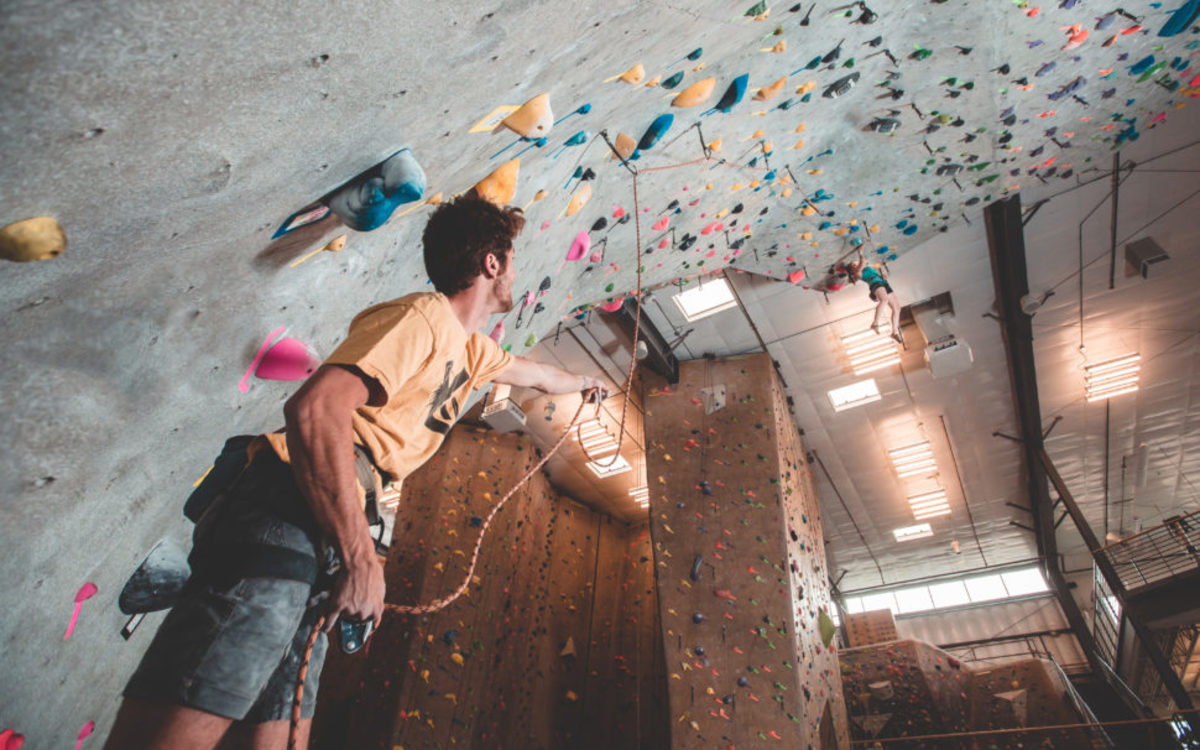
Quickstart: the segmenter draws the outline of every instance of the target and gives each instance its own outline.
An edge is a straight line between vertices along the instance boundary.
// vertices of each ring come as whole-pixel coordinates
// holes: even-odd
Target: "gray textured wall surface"
[[[236,386],[265,335],[280,326],[326,355],[361,306],[426,287],[418,237],[429,207],[420,207],[370,234],[351,233],[346,250],[288,265],[341,231],[329,225],[272,246],[268,237],[284,218],[402,146],[410,144],[429,177],[429,194],[465,191],[523,145],[492,159],[513,134],[466,132],[490,111],[548,91],[559,118],[589,102],[592,110],[556,126],[546,145],[524,154],[514,204],[528,206],[530,225],[519,245],[519,293],[552,279],[542,315],[508,320],[508,342],[520,353],[576,306],[603,302],[634,289],[635,227],[631,177],[607,153],[598,130],[640,137],[655,117],[671,110],[669,95],[706,75],[717,78],[709,104],[675,111],[676,123],[636,164],[661,167],[702,157],[694,124],[739,168],[712,160],[638,179],[648,286],[732,264],[780,277],[804,267],[813,281],[873,225],[868,251],[900,255],[976,206],[1022,184],[1071,183],[1076,170],[1166,116],[1189,96],[1196,36],[1154,37],[1173,9],[1140,2],[1125,7],[1143,23],[1071,2],[1041,7],[964,0],[872,3],[879,20],[868,25],[821,7],[716,2],[282,3],[9,0],[0,11],[0,225],[44,213],[58,218],[71,240],[66,253],[51,262],[0,266],[0,353],[0,581],[0,643],[6,658],[0,721],[25,733],[35,747],[70,743],[87,720],[106,732],[123,683],[149,639],[156,616],[125,643],[115,600],[122,582],[159,537],[187,538],[181,502],[227,435],[275,428],[292,384],[253,379],[245,395]],[[564,216],[576,163],[596,172],[590,204],[572,217]],[[746,96],[727,114],[701,115],[741,73],[750,76]],[[608,238],[601,261],[564,262],[572,238],[590,229],[593,246]],[[98,586],[69,641],[62,638],[76,590],[87,580]],[[894,108],[901,125],[891,136],[867,128]],[[640,62],[647,76],[636,84],[604,81]],[[837,98],[822,96],[835,82],[858,72],[858,85]],[[1077,23],[1091,35],[1073,50],[1063,29]],[[589,144],[554,151],[580,129]],[[805,211],[804,196],[823,197],[819,215]],[[665,216],[677,233],[652,232],[649,225]],[[672,93],[660,83],[676,71],[686,75]],[[753,99],[782,77],[780,93]],[[936,167],[960,164],[956,182]],[[687,249],[675,248],[687,233],[700,239]]]

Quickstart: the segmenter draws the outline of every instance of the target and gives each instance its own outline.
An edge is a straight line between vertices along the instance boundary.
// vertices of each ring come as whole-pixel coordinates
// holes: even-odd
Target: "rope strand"
[[[549,450],[493,507],[483,523],[472,554],[468,570],[461,584],[449,595],[422,605],[398,605],[384,602],[386,611],[402,614],[426,614],[444,609],[466,592],[472,579],[484,538],[495,516],[511,497],[533,477],[560,448],[577,422],[590,398],[599,398],[598,389],[589,389],[584,395],[577,410],[570,423],[556,442]],[[288,750],[301,750],[299,742],[299,729],[306,676],[316,640],[326,621],[326,615],[321,615],[310,632],[298,673],[296,690],[294,694],[288,745]]]

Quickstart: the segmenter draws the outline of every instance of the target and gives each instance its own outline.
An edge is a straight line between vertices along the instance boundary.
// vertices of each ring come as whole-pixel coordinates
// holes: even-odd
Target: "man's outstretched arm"
[[[343,570],[336,581],[327,617],[326,630],[330,629],[339,616],[380,623],[384,606],[385,586],[382,567],[377,559],[364,512],[359,501],[359,490],[354,465],[352,414],[359,406],[380,400],[381,393],[372,398],[372,386],[379,388],[372,379],[346,368],[327,365],[320,368],[285,404],[286,433],[291,465],[299,489],[306,499],[320,527],[334,542],[342,558]]]
[[[495,377],[497,383],[523,387],[533,387],[548,393],[557,394],[588,390],[594,388],[599,389],[601,401],[607,396],[607,385],[598,378],[572,373],[556,366],[520,357],[514,357],[512,364]]]

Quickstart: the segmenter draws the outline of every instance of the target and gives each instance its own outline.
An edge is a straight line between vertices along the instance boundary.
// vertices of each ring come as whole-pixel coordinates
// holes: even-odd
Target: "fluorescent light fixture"
[[[1106,399],[1137,391],[1139,387],[1139,383],[1141,355],[1137,353],[1085,366],[1085,382],[1088,402]]]
[[[691,322],[712,314],[728,309],[736,305],[736,300],[727,281],[722,278],[715,278],[705,282],[698,283],[695,287],[674,295],[674,301],[686,319]]]
[[[896,343],[889,337],[885,337],[869,329],[868,330],[841,337],[841,342],[856,375],[861,375],[898,364],[901,358]]]
[[[897,473],[898,477],[902,479],[915,476],[926,476],[936,473],[937,469],[931,446],[927,441],[887,451]]]
[[[943,487],[936,490],[916,495],[908,498],[915,520],[921,520],[948,515],[951,511],[948,501],[946,492]]]
[[[617,475],[625,472],[631,470],[631,466],[624,458],[618,454],[615,459],[606,459],[602,461],[590,461],[585,464],[598,478],[605,478]]]
[[[828,396],[836,412],[881,400],[881,395],[874,380],[869,378],[841,388],[828,391]]]
[[[914,520],[924,520],[949,515],[951,511],[948,506],[941,509],[918,512],[914,512]]]
[[[632,488],[628,490],[628,493],[637,505],[644,508],[649,506],[649,490],[647,485],[643,485],[641,486]]]
[[[894,529],[893,533],[897,542],[907,541],[932,536],[933,534],[930,524],[926,523],[922,523],[916,525]]]

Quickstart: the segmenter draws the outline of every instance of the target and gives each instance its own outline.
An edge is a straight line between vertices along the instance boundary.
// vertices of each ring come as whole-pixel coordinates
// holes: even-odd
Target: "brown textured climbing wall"
[[[849,747],[833,631],[820,627],[829,598],[817,505],[798,436],[787,411],[769,357],[756,356],[682,363],[678,385],[647,383],[646,399],[647,476],[651,492],[651,518],[668,680],[673,748],[822,748],[821,733],[834,738],[823,747]],[[833,726],[820,726],[824,715]]]
[[[514,496],[491,524],[469,592],[442,612],[420,617],[389,615],[371,641],[368,656],[331,659],[314,732],[317,747],[394,748],[472,747],[555,748],[663,747],[667,742],[665,691],[648,528],[620,523],[557,495],[539,473]],[[536,460],[526,438],[458,427],[433,460],[405,482],[387,566],[388,600],[395,603],[426,602],[451,592],[464,577],[481,521],[490,507]]]
[[[847,650],[841,655],[844,687],[851,714],[853,737],[856,741],[1028,728],[1029,732],[1004,732],[946,739],[929,747],[964,748],[979,746],[1003,750],[1036,747],[1074,748],[1093,747],[1089,734],[1081,729],[1035,729],[1040,726],[1057,726],[1091,720],[1080,711],[1081,704],[1060,671],[1049,660],[1025,659],[982,668],[965,665],[948,653],[919,641],[908,640]]]

